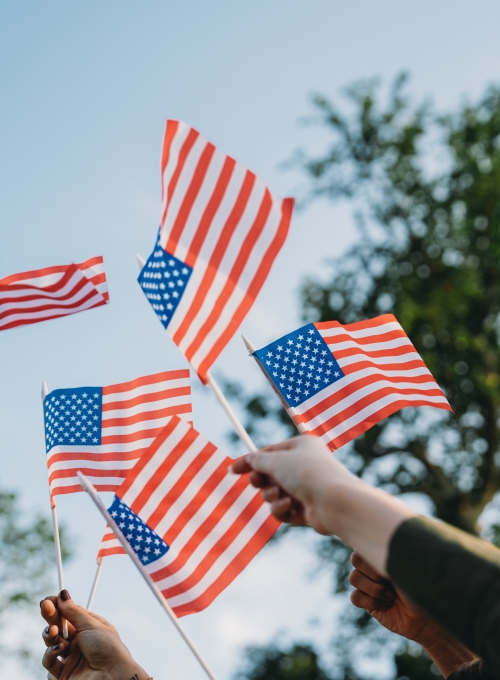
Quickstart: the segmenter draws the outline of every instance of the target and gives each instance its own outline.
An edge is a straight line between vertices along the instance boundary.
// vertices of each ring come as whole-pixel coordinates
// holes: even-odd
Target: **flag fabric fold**
[[[394,315],[387,314],[369,320],[343,325],[335,321],[311,323],[254,352],[266,376],[280,397],[292,419],[302,432],[319,436],[334,450],[347,443],[401,408],[415,406],[432,406],[439,409],[452,410],[447,399]]]
[[[50,267],[16,274],[0,279],[0,330],[4,330],[64,316],[83,311],[106,304],[109,300],[103,257],[94,257],[83,263]]]
[[[139,278],[140,284],[167,332],[205,382],[207,372],[235,333],[250,309],[264,283],[288,233],[294,202],[292,198],[278,199],[258,177],[221,151],[188,124],[167,119],[161,163],[162,183],[162,215],[158,242]]]
[[[76,474],[79,470],[85,475],[99,491],[115,491],[121,484],[129,471],[174,414],[190,421],[192,417],[190,374],[188,368],[150,375],[124,383],[101,387],[85,387],[53,390],[44,398],[44,418],[49,484],[51,496],[83,491]]]
[[[116,523],[167,600],[178,617],[205,609],[234,579],[254,557],[279,527],[257,490],[250,485],[247,476],[241,477],[228,472],[228,467],[233,461],[207,440],[188,423],[174,416],[128,474],[122,485],[117,489],[115,499],[109,510]],[[107,528],[102,540],[98,558],[125,552],[111,529]]]

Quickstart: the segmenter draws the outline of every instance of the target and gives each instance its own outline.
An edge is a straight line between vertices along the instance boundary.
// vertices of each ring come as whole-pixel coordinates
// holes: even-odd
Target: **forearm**
[[[406,520],[417,514],[389,494],[368,485],[353,475],[347,481],[344,477],[340,482],[332,477],[318,501],[324,507],[324,525],[331,529],[330,533],[335,534],[363,556],[380,574],[387,576],[386,565],[390,541],[397,527]]]
[[[113,655],[114,659],[110,668],[108,665],[108,672],[109,680],[150,680],[150,675],[134,660],[126,646],[122,644],[122,648],[118,650]]]

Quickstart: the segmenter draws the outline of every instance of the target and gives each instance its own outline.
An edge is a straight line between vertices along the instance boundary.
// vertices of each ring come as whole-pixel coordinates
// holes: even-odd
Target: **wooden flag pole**
[[[97,559],[97,567],[96,572],[90,593],[86,609],[90,611],[92,606],[95,594],[100,577],[104,561],[104,557]]]
[[[125,550],[132,560],[150,589],[162,607],[168,615],[209,678],[212,680],[217,680],[191,639],[179,621],[177,617],[160,590],[156,584],[149,575],[141,561],[130,545],[104,505],[91,482],[80,472],[76,472],[83,488],[87,492]]]
[[[248,433],[232,408],[223,393],[210,371],[207,371],[207,383],[214,393],[218,401],[228,416],[232,423],[237,434],[244,445],[248,448],[250,452],[256,452],[257,448]],[[141,255],[137,254],[136,256],[140,268],[143,269],[146,263],[144,259]]]
[[[50,486],[49,488],[49,492],[51,507],[53,529],[55,548],[58,576],[59,592],[64,589],[64,581],[62,561],[62,556],[60,542],[60,538],[56,506],[55,501],[50,493]],[[66,640],[68,637],[68,623],[66,619],[61,619],[62,629],[62,635]],[[42,405],[48,393],[47,383],[43,381],[42,388]]]
[[[256,452],[257,448],[250,437],[248,433],[225,397],[222,391],[209,370],[207,373],[207,383],[211,388],[222,407],[230,419],[237,433],[244,445],[248,448],[250,452]]]
[[[270,379],[258,358],[255,355],[256,348],[246,336],[242,334],[242,338],[245,345],[249,353],[249,355],[253,357],[257,364],[276,394],[295,425],[301,434],[307,433],[303,425],[295,421],[291,414],[290,409],[288,405],[279,391]]]

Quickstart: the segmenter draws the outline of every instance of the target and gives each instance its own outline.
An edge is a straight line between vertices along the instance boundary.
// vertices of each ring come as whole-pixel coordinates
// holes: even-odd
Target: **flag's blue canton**
[[[299,405],[320,391],[344,377],[343,373],[331,351],[313,324],[308,324],[270,344],[254,353],[257,357],[288,405],[292,407]]]
[[[71,389],[57,389],[48,394],[44,401],[44,411],[46,446],[47,453],[53,446],[99,446],[101,442],[102,410],[102,387],[83,387]]]
[[[169,545],[162,540],[160,536],[153,531],[138,515],[133,512],[129,506],[122,501],[116,494],[114,500],[108,511],[143,564],[149,564],[155,561],[164,555],[169,549]]]
[[[138,281],[162,324],[166,329],[179,303],[192,273],[192,269],[174,256],[167,253],[164,249],[157,245],[140,274]]]

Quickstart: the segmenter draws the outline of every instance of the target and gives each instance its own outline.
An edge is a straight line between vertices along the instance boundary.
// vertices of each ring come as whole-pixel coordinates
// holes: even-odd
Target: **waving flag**
[[[116,491],[127,474],[168,421],[172,415],[180,415],[190,422],[192,413],[189,369],[160,373],[136,379],[129,382],[103,387],[85,387],[54,390],[44,398],[45,433],[50,492],[52,496],[83,491],[76,474],[79,470],[89,478],[97,489],[103,491]]]
[[[30,324],[79,312],[106,304],[109,300],[103,257],[95,257],[83,263],[50,267],[16,274],[0,279],[0,331],[18,326]]]
[[[258,177],[221,151],[186,123],[168,119],[166,124],[161,165],[163,202],[159,241],[139,278],[139,282],[164,327],[204,381],[208,370],[233,336],[253,304],[287,236],[294,203],[293,198],[277,199]]]
[[[208,606],[222,590],[230,584],[272,536],[279,524],[271,515],[258,490],[250,486],[248,479],[227,472],[233,460],[225,455],[187,423],[173,416],[161,433],[131,471],[119,489],[109,510],[122,532],[177,615],[181,616],[199,611]],[[103,538],[98,558],[124,551],[109,527]]]
[[[441,409],[452,410],[446,398],[395,317],[388,314],[370,320],[344,325],[334,321],[309,324],[254,352],[267,377],[281,398],[289,414],[300,430],[320,437],[334,450],[347,443],[399,409],[411,406],[433,406]]]

